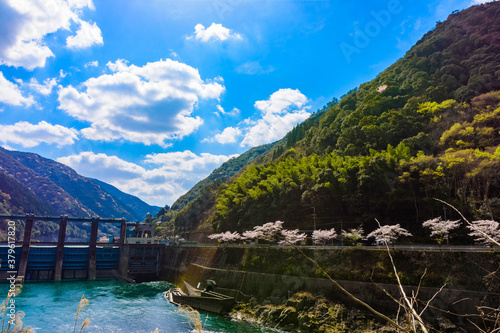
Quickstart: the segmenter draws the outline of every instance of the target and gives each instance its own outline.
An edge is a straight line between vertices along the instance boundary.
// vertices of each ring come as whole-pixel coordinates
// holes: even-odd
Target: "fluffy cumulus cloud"
[[[73,168],[82,175],[102,180],[111,184],[123,191],[137,196],[149,203],[161,206],[171,204],[197,182],[207,176],[210,172],[233,156],[217,155],[205,153],[198,155],[190,151],[155,154],[147,155],[142,164],[147,167],[126,161],[116,156],[109,156],[105,154],[96,154],[92,152],[83,152],[79,154],[59,158],[58,161]]]
[[[73,144],[78,138],[78,131],[74,129],[65,127],[60,125],[53,125],[41,120],[38,124],[33,124],[23,121],[10,125],[0,125],[0,142],[20,145],[27,148],[36,146],[42,143],[55,144],[59,147]]]
[[[201,24],[196,24],[195,29],[194,35],[188,36],[187,39],[191,39],[193,38],[202,42],[217,41],[225,41],[230,39],[241,40],[243,39],[241,35],[232,31],[232,30],[225,27],[220,24],[212,23],[207,29]]]
[[[123,160],[115,156],[109,156],[102,153],[96,154],[92,152],[83,152],[77,155],[72,155],[58,158],[57,161],[67,165],[87,176],[103,180],[107,179],[113,181],[141,177],[146,171],[143,167]]]
[[[47,96],[51,94],[53,90],[53,89],[57,84],[57,79],[53,78],[44,80],[43,83],[39,83],[37,79],[35,78],[31,78],[28,84],[29,87],[33,90],[42,95]]]
[[[102,33],[99,27],[94,23],[90,23],[79,19],[80,29],[77,31],[75,36],[70,36],[66,39],[66,43],[68,47],[74,49],[78,49],[87,48],[94,45],[103,45],[103,40]]]
[[[44,67],[47,58],[55,56],[52,51],[44,41],[44,37],[59,30],[70,30],[72,21],[80,24],[80,29],[74,38],[75,45],[86,47],[96,44],[102,43],[102,36],[97,31],[98,27],[83,21],[79,18],[83,8],[95,9],[91,0],[0,0],[0,64],[18,67],[23,67],[31,70],[37,67]]]
[[[24,96],[19,88],[19,86],[12,82],[11,82],[5,78],[2,72],[0,72],[0,103],[18,106],[22,105],[27,106],[34,104],[34,100],[31,96],[27,97]]]
[[[222,133],[218,134],[215,135],[214,140],[219,143],[224,144],[230,143],[234,143],[236,142],[238,138],[242,133],[240,129],[238,128],[233,127],[229,127],[224,129]]]
[[[121,139],[148,145],[153,144],[168,146],[165,140],[179,139],[195,131],[203,122],[202,118],[193,115],[195,104],[201,99],[218,99],[225,90],[220,78],[210,81],[202,80],[197,69],[170,59],[146,64],[142,67],[131,65],[122,60],[106,64],[112,73],[89,79],[83,83],[83,92],[72,86],[64,87],[59,90],[59,107],[70,115],[82,121],[91,122],[91,127],[80,130],[87,139],[112,141]]]
[[[255,108],[261,111],[262,118],[255,120],[247,120],[248,126],[244,129],[245,135],[241,143],[241,147],[251,147],[272,142],[280,139],[298,123],[302,122],[310,116],[307,105],[307,97],[298,90],[288,89],[280,89],[271,95],[269,99],[255,102]]]
[[[163,169],[172,171],[181,170],[184,172],[190,172],[206,168],[208,166],[212,167],[220,165],[231,157],[235,157],[238,155],[225,156],[227,155],[215,155],[208,153],[202,153],[198,155],[190,151],[177,152],[152,154],[146,156],[145,162],[151,164],[162,165]]]
[[[242,130],[237,127],[226,127],[222,132],[215,135],[214,137],[205,139],[204,138],[203,142],[217,142],[221,144],[225,144],[236,143],[238,139],[242,134]]]

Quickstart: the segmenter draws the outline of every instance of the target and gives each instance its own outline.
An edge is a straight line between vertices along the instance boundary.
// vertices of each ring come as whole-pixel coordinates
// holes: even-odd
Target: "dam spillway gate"
[[[152,244],[148,242],[137,244],[127,244],[127,227],[136,226],[136,223],[127,223],[125,219],[79,218],[71,218],[66,216],[54,217],[42,217],[31,215],[22,216],[0,215],[0,220],[8,220],[8,226],[13,225],[18,221],[24,221],[24,231],[22,241],[7,237],[7,242],[0,243],[0,281],[6,281],[10,277],[15,276],[18,283],[30,280],[49,280],[58,281],[68,279],[117,279],[129,281],[133,280],[144,281],[157,279],[159,272],[159,265],[165,250],[165,244]],[[33,223],[43,223],[49,221],[59,223],[58,242],[33,242]],[[90,238],[88,242],[66,242],[66,230],[68,222],[83,223],[90,223]],[[98,243],[98,228],[100,223],[109,223],[120,224],[120,236],[118,242],[108,243]]]

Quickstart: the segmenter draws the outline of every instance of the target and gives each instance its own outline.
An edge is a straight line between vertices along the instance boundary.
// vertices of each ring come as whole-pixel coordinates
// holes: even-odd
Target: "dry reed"
[[[80,332],[81,333],[84,327],[86,327],[90,325],[90,319],[88,318],[86,318],[84,322],[83,322],[81,327]]]
[[[14,320],[8,321],[7,329],[5,326],[5,320],[7,316],[7,311],[10,298],[16,296],[20,294],[22,290],[22,285],[17,284],[19,285],[15,285],[14,289],[9,290],[6,298],[0,306],[0,316],[3,312],[2,325],[0,333],[35,333],[29,326],[23,329],[23,325],[22,318],[24,318],[25,314],[23,311],[17,311],[14,315]],[[11,330],[12,322],[15,322],[14,326]]]
[[[182,316],[187,319],[191,329],[192,329],[199,333],[202,333],[204,324],[202,324],[201,320],[201,316],[199,312],[191,307],[189,306],[181,305],[177,311],[176,312],[180,314]],[[207,317],[208,319],[208,314]],[[206,323],[206,318],[205,321]]]
[[[85,298],[84,295],[82,295],[77,311],[75,322],[74,331],[73,333],[77,332],[76,331],[76,328],[80,312],[87,306],[88,306],[89,302],[88,299]],[[80,332],[82,331],[84,327],[88,326],[90,323],[90,319],[88,318],[87,317],[83,323],[82,324],[82,328],[81,326]]]

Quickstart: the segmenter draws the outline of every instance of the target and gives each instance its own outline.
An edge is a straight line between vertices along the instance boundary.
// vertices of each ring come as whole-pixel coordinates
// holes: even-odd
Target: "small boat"
[[[210,290],[201,290],[193,287],[188,283],[184,281],[185,286],[188,293],[187,295],[181,288],[173,288],[167,291],[165,295],[169,302],[177,306],[186,305],[190,306],[195,309],[220,314],[225,314],[229,312],[235,304],[235,298]]]

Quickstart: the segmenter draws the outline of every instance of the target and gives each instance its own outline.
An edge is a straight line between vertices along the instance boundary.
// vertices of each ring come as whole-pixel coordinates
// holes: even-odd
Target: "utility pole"
[[[313,221],[314,225],[313,229],[316,230],[316,219],[315,206],[313,206]]]

